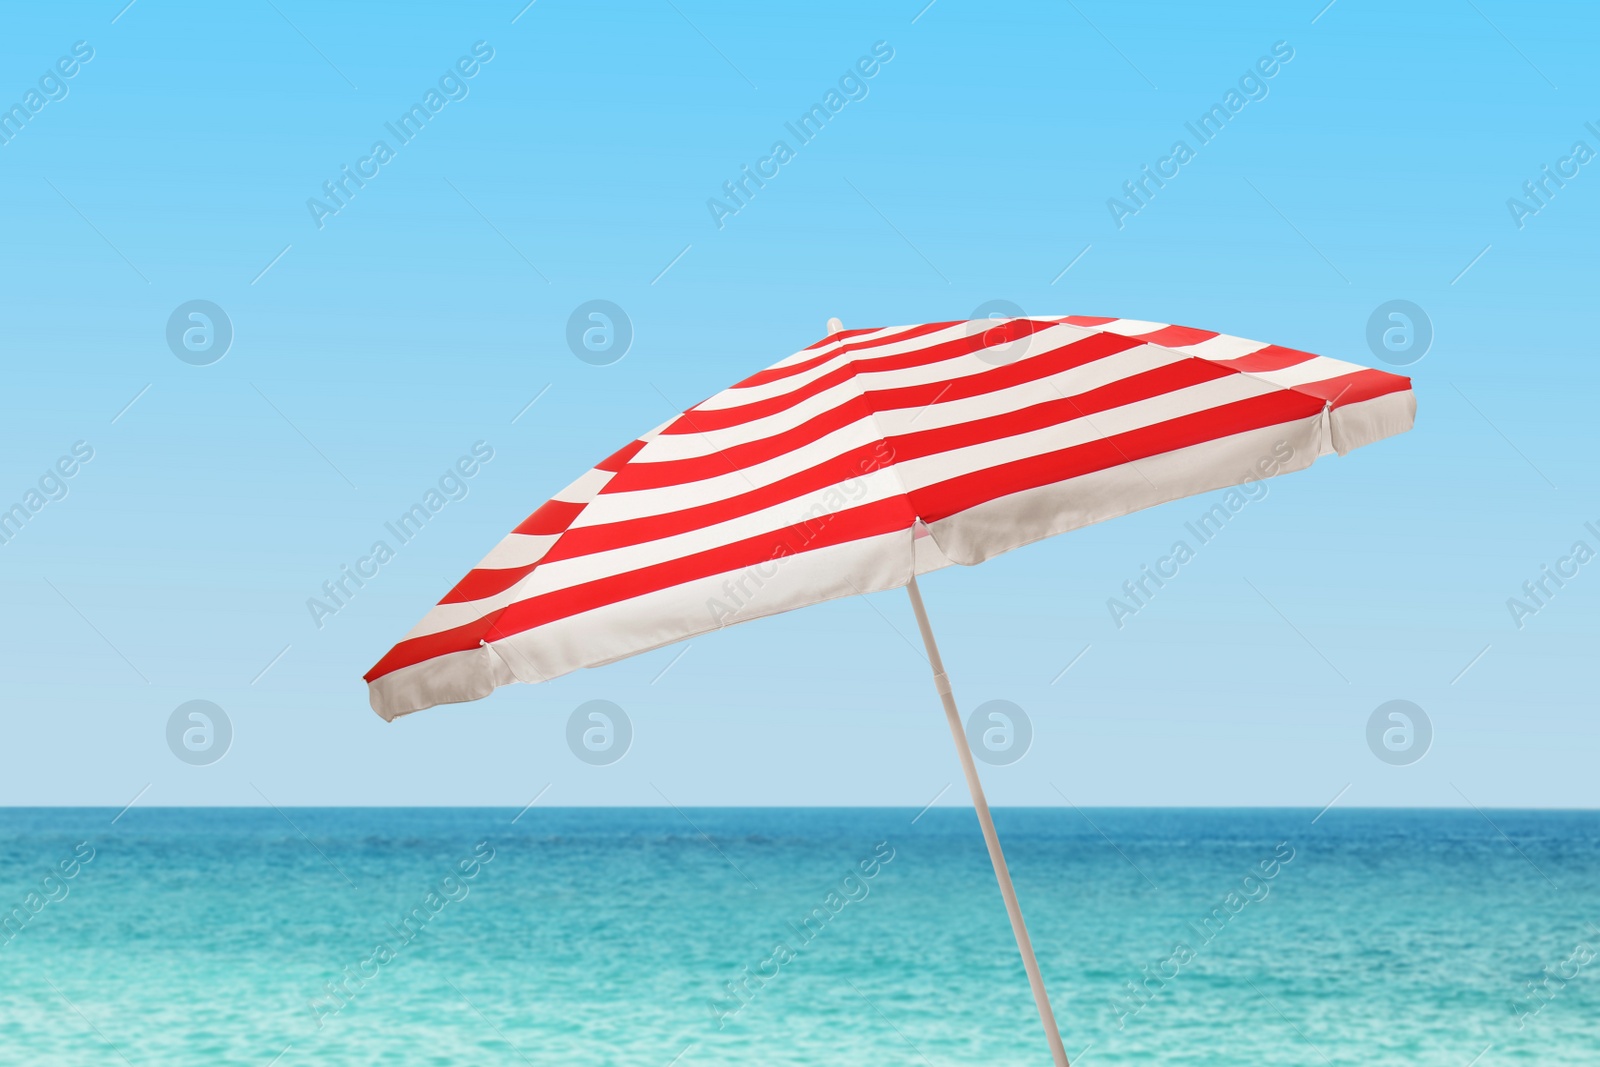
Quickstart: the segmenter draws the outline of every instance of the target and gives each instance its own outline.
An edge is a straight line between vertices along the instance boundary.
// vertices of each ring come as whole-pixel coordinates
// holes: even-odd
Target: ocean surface
[[[0,811],[0,1064],[534,1064],[696,1066],[712,1064],[1049,1064],[1048,1052],[971,809],[542,809],[160,809]],[[1600,1054],[1600,812],[1358,810],[1314,810],[1001,809],[995,814],[1069,1054],[1080,1065],[1592,1065]]]

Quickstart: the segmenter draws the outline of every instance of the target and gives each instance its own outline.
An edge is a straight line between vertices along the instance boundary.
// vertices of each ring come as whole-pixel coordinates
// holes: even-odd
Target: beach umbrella
[[[830,319],[828,337],[700,403],[628,443],[530,514],[366,674],[372,707],[387,720],[443,703],[473,700],[511,682],[533,683],[618,660],[733,624],[840,597],[906,586],[1055,1063],[1068,1063],[915,577],[952,564],[973,565],[1012,548],[1168,501],[1306,468],[1319,456],[1348,451],[1411,428],[1416,405],[1408,378],[1300,351],[1194,328],[1130,319],[1070,316],[975,320],[847,331]]]

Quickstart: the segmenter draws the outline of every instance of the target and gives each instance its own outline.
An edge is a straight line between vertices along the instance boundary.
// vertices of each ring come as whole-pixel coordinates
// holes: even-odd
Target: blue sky
[[[830,315],[853,327],[960,318],[997,299],[1038,314],[1118,315],[1195,325],[1380,366],[1366,339],[1373,310],[1397,298],[1423,308],[1434,338],[1413,374],[1420,407],[1414,432],[1274,482],[1120,630],[1105,603],[1210,503],[1184,500],[922,583],[962,706],[1009,699],[1033,724],[1027,756],[984,771],[996,804],[1152,804],[1593,805],[1596,563],[1581,568],[1518,628],[1506,602],[1600,528],[1588,409],[1597,380],[1590,326],[1600,165],[1572,162],[1575,141],[1600,151],[1588,7],[1505,3],[1120,5],[810,4],[782,10],[701,3],[320,6],[289,0],[228,5],[116,1],[13,11],[0,42],[0,102],[38,105],[0,147],[8,235],[0,272],[5,388],[0,393],[0,504],[60,488],[0,550],[7,804],[504,803],[597,804],[921,804],[966,800],[903,593],[821,605],[606,667],[385,724],[368,710],[362,674],[502,534],[593,462],[685,406],[817,339]],[[315,624],[305,604],[480,441],[494,458],[336,614]],[[624,359],[602,367],[576,358],[565,340],[573,309],[598,298],[624,308],[635,335]],[[568,717],[590,699],[623,707],[634,736],[624,759],[595,767],[567,749]],[[233,730],[225,758],[196,767],[168,751],[168,719],[191,699],[221,706]],[[1391,766],[1368,749],[1368,718],[1395,698],[1423,708],[1434,736],[1421,761]],[[196,366],[168,348],[168,317],[194,299],[222,307],[234,333],[224,358]],[[707,206],[781,139],[793,154],[735,215]],[[1131,216],[1107,205],[1182,139],[1193,156]],[[786,130],[878,47],[824,131],[803,145]],[[1248,101],[1207,144],[1186,129],[1241,82]],[[371,176],[333,215],[307,207],[347,165]],[[386,128],[434,89],[445,102],[403,145]],[[1537,202],[1522,192],[1549,165],[1570,175]],[[94,453],[58,483],[47,475],[81,441]]]

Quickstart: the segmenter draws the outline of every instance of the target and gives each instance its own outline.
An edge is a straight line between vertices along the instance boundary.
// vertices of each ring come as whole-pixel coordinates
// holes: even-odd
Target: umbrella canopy
[[[972,565],[1020,545],[1170,500],[1305,468],[1320,455],[1350,450],[1411,428],[1416,404],[1408,378],[1288,348],[1192,328],[1137,320],[1065,316],[837,331],[633,440],[533,512],[464,577],[414,629],[367,673],[372,707],[387,720],[441,703],[474,700],[511,681],[536,682],[633,655],[725,626],[829,599],[909,585],[916,575],[954,563]]]
[[[367,674],[372,707],[387,719],[445,702],[475,699],[513,681],[534,682],[629,656],[727,625],[842,596],[906,586],[1055,1065],[1068,1067],[1066,1054],[915,576],[954,563],[970,565],[1032,541],[1173,499],[1292,471],[1410,428],[1416,408],[1409,379],[1312,354],[1192,328],[1134,320],[1069,316],[972,321],[847,331],[832,319],[827,338],[699,404],[617,451],[521,523]]]

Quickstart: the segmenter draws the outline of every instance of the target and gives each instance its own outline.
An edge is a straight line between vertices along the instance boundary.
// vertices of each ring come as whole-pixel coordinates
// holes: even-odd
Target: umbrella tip
[[[827,325],[828,336],[831,336],[842,331],[844,327],[841,319],[836,317],[828,318]]]

